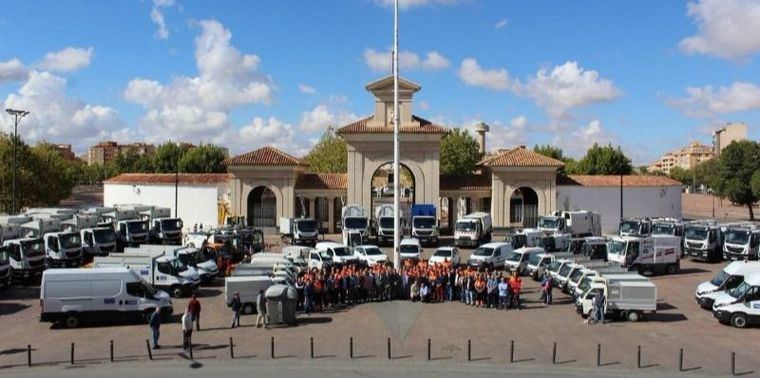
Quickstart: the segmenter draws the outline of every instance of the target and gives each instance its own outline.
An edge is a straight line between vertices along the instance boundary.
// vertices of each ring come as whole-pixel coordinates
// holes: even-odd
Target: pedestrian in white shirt
[[[191,340],[193,329],[193,317],[192,313],[189,308],[185,312],[182,317],[183,344],[183,350],[189,350],[191,346],[192,341]]]

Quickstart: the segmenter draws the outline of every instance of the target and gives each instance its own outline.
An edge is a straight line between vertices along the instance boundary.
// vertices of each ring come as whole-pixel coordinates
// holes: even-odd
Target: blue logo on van
[[[753,304],[753,308],[758,309],[760,309],[760,304]]]
[[[115,298],[104,298],[104,304],[115,304]]]
[[[140,274],[143,275],[148,275],[149,273],[149,271],[147,270],[140,270]]]

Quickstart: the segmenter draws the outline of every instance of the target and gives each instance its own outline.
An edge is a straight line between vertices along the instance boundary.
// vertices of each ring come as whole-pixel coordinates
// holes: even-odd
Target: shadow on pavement
[[[40,299],[40,291],[39,287],[35,286],[17,286],[11,288],[0,294],[0,300],[25,299]]]
[[[685,315],[678,313],[657,313],[655,314],[651,314],[647,316],[646,320],[653,322],[661,322],[665,323],[672,322],[685,321],[689,319]]]
[[[665,302],[658,302],[657,305],[657,309],[658,311],[667,310],[671,310],[676,309],[678,308],[669,303]]]
[[[8,315],[16,313],[25,310],[25,309],[31,307],[28,305],[17,303],[0,303],[0,315]]]
[[[307,317],[299,317],[297,320],[296,326],[302,325],[313,324],[323,324],[330,323],[334,320],[333,319],[329,317],[316,317],[311,316]]]
[[[219,295],[221,294],[221,290],[215,289],[204,288],[200,288],[195,293],[198,298],[214,297]]]

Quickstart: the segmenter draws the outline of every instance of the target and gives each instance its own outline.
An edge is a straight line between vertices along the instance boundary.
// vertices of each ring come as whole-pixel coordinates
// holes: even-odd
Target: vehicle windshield
[[[629,221],[624,221],[620,223],[620,227],[619,229],[621,233],[637,233],[639,229],[639,223],[640,222],[631,220]]]
[[[382,255],[384,254],[379,248],[373,247],[369,247],[371,248],[364,248],[366,255]]]
[[[578,282],[583,275],[583,271],[579,269],[572,272],[572,273],[570,276],[570,281],[574,283]]]
[[[308,220],[300,220],[296,222],[297,227],[298,231],[303,232],[315,232],[317,227],[316,220],[310,219]]]
[[[538,266],[543,258],[544,257],[538,254],[534,254],[529,257],[529,265],[534,266]]]
[[[181,230],[183,226],[183,223],[181,219],[164,219],[162,220],[161,221],[161,228],[163,232],[168,232]]]
[[[319,251],[319,254],[323,262],[326,261],[328,262],[332,261],[332,258],[330,254],[325,250],[321,251]]]
[[[8,250],[6,247],[0,247],[0,264],[5,265],[7,265],[9,261]]]
[[[507,257],[507,261],[515,262],[519,262],[521,260],[522,254],[517,252],[511,252]]]
[[[468,232],[475,231],[476,229],[476,224],[475,222],[467,221],[457,221],[455,225],[455,230],[457,231]]]
[[[560,261],[553,261],[547,266],[547,270],[551,272],[555,272],[559,269],[562,264],[562,262]]]
[[[557,227],[558,222],[558,218],[545,218],[541,217],[543,218],[539,218],[538,225],[539,228],[548,229],[556,229]]]
[[[393,224],[394,218],[392,217],[381,217],[379,220],[380,227],[386,229],[391,229],[394,227]]]
[[[362,217],[347,217],[344,221],[345,225],[345,229],[365,229],[367,226],[367,219]]]
[[[350,249],[346,247],[334,247],[333,250],[336,256],[342,256],[340,257],[347,256],[351,256],[352,254]]]
[[[608,253],[614,255],[616,255],[625,254],[626,246],[627,242],[620,240],[614,240],[609,243],[609,248]]]
[[[655,235],[674,235],[675,231],[675,225],[671,224],[654,224],[652,230],[652,234]]]
[[[115,232],[111,229],[93,229],[94,240],[99,244],[107,244],[115,242]]]
[[[172,267],[178,272],[183,272],[187,270],[188,268],[186,264],[178,258],[179,259],[173,259],[171,262]]]
[[[572,240],[569,244],[567,248],[566,252],[570,252],[574,254],[578,254],[582,252],[584,244],[585,245],[586,244],[584,240]]]
[[[148,232],[148,222],[146,221],[131,221],[127,223],[128,232],[131,234],[135,234],[144,233]]]
[[[685,233],[685,237],[686,239],[695,240],[706,240],[708,232],[706,228],[700,227],[701,228],[694,227],[690,227],[686,229]]]
[[[716,274],[710,282],[713,285],[717,287],[721,287],[726,281],[730,276],[729,274],[722,270]]]
[[[180,254],[178,254],[178,257],[181,262],[186,265],[194,266],[196,265],[194,257],[192,254],[184,253]]]
[[[448,249],[438,249],[434,251],[433,256],[444,257],[451,257],[452,255],[452,250]]]
[[[415,217],[413,221],[413,226],[416,228],[427,229],[434,228],[436,225],[436,219],[433,217]]]
[[[505,238],[505,242],[510,243],[513,248],[514,249],[518,249],[524,247],[527,243],[527,239],[526,235],[509,235]]]
[[[604,256],[606,251],[606,244],[594,244],[584,243],[581,249],[581,253],[585,256],[594,256],[597,258],[600,256]]]
[[[745,281],[735,288],[728,291],[728,294],[732,297],[736,299],[738,299],[745,295],[747,291],[751,290],[751,286]]]
[[[150,297],[154,297],[158,290],[156,289],[151,285],[145,281],[143,280],[141,280],[141,285],[142,285],[144,290],[152,296]]]
[[[571,265],[568,264],[568,265],[561,266],[563,267],[559,270],[559,275],[563,277],[565,277],[569,275],[572,269]]]
[[[412,254],[416,254],[419,253],[419,248],[415,245],[407,244],[405,245],[400,245],[399,248],[400,253]]]
[[[30,240],[28,241],[21,241],[21,245],[26,257],[35,257],[40,256],[44,254],[44,245],[42,240]]]
[[[81,240],[80,235],[75,233],[69,234],[63,234],[59,235],[60,244],[63,249],[81,248]]]
[[[730,230],[726,235],[726,243],[743,245],[749,242],[750,235],[749,231],[745,230]]]
[[[207,254],[202,253],[201,250],[197,250],[193,255],[194,259],[196,263],[203,263],[210,260],[211,259],[205,255]]]
[[[581,281],[581,282],[578,286],[579,289],[583,292],[584,292],[590,287],[592,279],[591,277],[584,277]]]
[[[473,253],[474,256],[481,256],[485,257],[492,256],[494,249],[495,248],[483,247],[478,247]]]

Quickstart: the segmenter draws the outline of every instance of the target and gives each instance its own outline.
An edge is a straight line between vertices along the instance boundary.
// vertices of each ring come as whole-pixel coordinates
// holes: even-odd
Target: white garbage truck
[[[32,218],[26,217],[13,216],[0,218],[0,233],[1,245],[7,249],[9,263],[11,268],[11,275],[12,279],[22,279],[26,280],[41,276],[45,268],[45,249],[43,240],[40,238],[31,238],[25,237],[25,233],[21,230],[21,223],[28,223]]]
[[[724,260],[730,261],[741,260],[758,260],[760,245],[760,230],[753,224],[745,224],[747,225],[732,226],[727,228],[724,234],[723,255]]]
[[[673,236],[654,236],[650,237],[615,237],[611,239],[608,252],[608,261],[617,263],[621,266],[640,273],[644,272],[673,274],[680,271],[681,244],[680,238]]]
[[[184,224],[181,218],[171,217],[171,209],[166,207],[152,206],[146,206],[150,208],[141,207],[138,211],[142,219],[149,221],[149,239],[150,243],[157,244],[180,245],[182,241],[182,232]]]
[[[375,207],[375,233],[378,245],[392,245],[394,238],[394,206],[389,204],[383,204]],[[400,230],[399,240],[403,239],[402,216],[401,210],[399,210],[399,232]]]
[[[133,270],[149,283],[157,288],[169,292],[172,296],[179,298],[190,294],[195,291],[200,282],[200,277],[195,269],[184,264],[179,258],[165,252],[153,252],[149,250],[143,251],[137,248],[127,248],[124,253],[115,254],[105,257],[95,257],[93,265],[97,267],[115,267],[124,266]]]
[[[490,242],[493,230],[492,225],[492,219],[490,214],[485,212],[474,212],[463,217],[456,221],[454,229],[454,244],[458,247],[466,246],[471,247],[476,247],[483,243]]]
[[[50,217],[40,214],[33,214],[33,220],[22,225],[22,230],[27,231],[27,236],[43,238],[44,242],[46,257],[46,262],[48,267],[78,267],[82,261],[82,245],[80,233],[73,231],[61,231],[62,227],[61,222],[58,218]]]
[[[81,238],[84,260],[89,261],[95,256],[105,256],[112,252],[116,251],[116,235],[112,227],[108,226],[103,226],[99,224],[99,216],[95,214],[76,214],[69,219],[61,222],[63,230],[78,232]]]
[[[575,210],[571,211],[554,211],[551,216],[539,217],[538,228],[544,231],[561,234],[568,233],[575,237],[601,236],[601,217],[599,213],[587,210]]]
[[[723,233],[720,226],[713,221],[695,221],[686,226],[683,244],[685,250],[685,254],[689,255],[692,259],[710,262],[717,262],[721,261],[723,253]]]
[[[359,205],[347,205],[342,208],[342,244],[349,246],[361,245],[368,242],[370,230],[369,223],[370,225],[369,219],[363,207]]]
[[[439,223],[436,214],[437,214],[435,205],[429,204],[414,204],[411,208],[412,217],[411,222],[411,236],[419,240],[424,245],[429,244],[434,246],[438,246],[439,234]]]
[[[593,310],[592,301],[593,299],[600,291],[605,298],[603,310],[606,319],[611,316],[635,322],[640,320],[648,313],[655,314],[657,309],[657,289],[655,284],[648,280],[644,281],[612,281],[602,276],[602,282],[595,282],[576,299],[576,310],[584,316],[591,316]]]
[[[317,221],[313,218],[293,218],[281,217],[279,227],[281,238],[286,244],[314,246],[317,242],[319,237],[319,231]]]
[[[112,211],[103,213],[101,217],[105,220],[109,221],[112,225],[117,237],[117,249],[122,251],[124,247],[135,247],[142,244],[147,244],[149,240],[149,226],[148,221],[141,219],[137,211],[130,209],[113,209]]]

